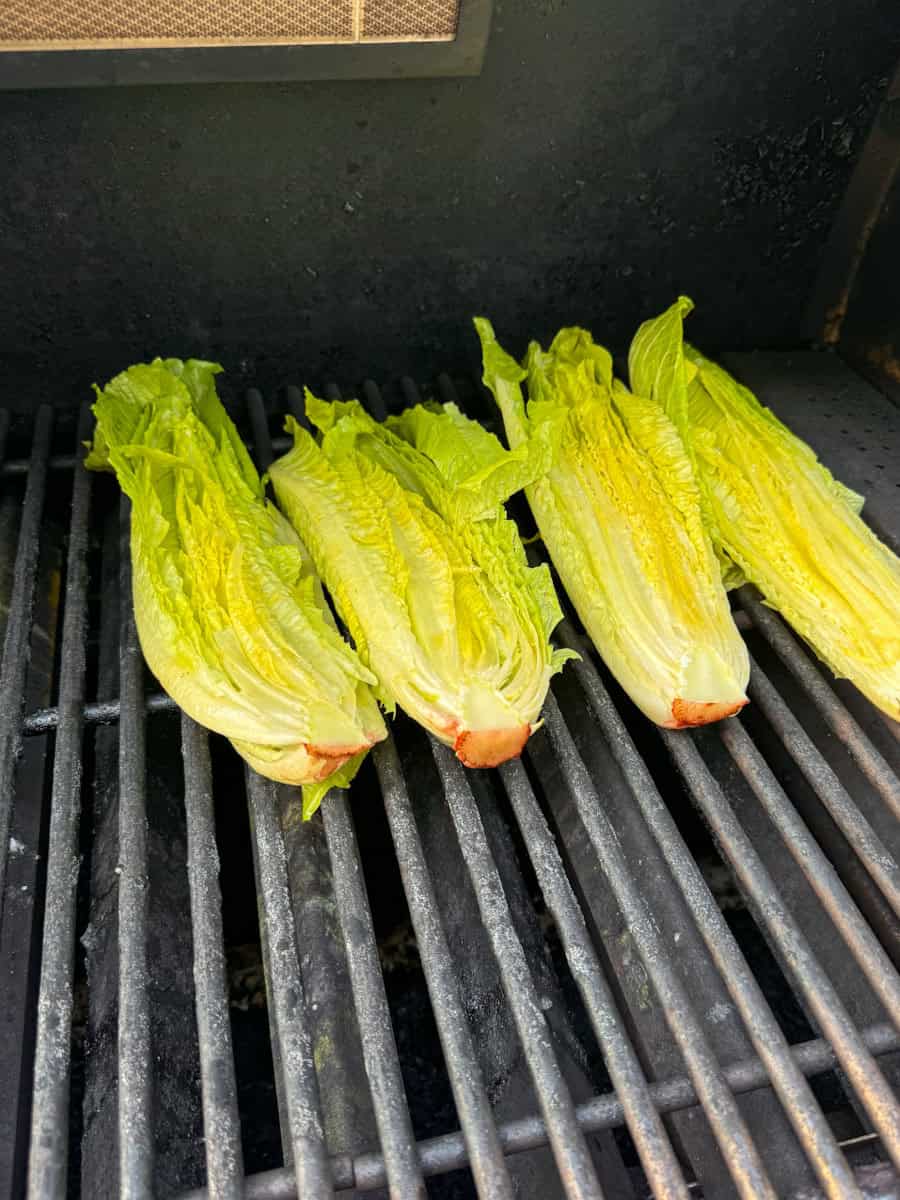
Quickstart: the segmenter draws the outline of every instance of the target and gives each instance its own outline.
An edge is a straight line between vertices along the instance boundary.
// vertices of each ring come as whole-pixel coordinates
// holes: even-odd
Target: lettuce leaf
[[[871,701],[897,721],[900,712],[900,561],[861,519],[862,498],[835,479],[811,449],[731,375],[684,342],[680,315],[690,311],[690,302],[682,298],[666,312],[641,326],[632,347],[629,363],[633,385],[652,374],[656,382],[655,397],[668,406],[670,390],[679,391],[681,373],[689,380],[683,405],[682,428],[696,465],[710,530],[721,551],[761,591],[767,603],[778,609],[837,676],[849,678]]]
[[[289,418],[295,447],[269,469],[279,504],[306,543],[363,660],[378,678],[379,698],[389,710],[398,705],[453,749],[467,766],[491,766],[519,753],[539,715],[551,676],[564,659],[550,647],[549,634],[561,616],[548,573],[529,569],[515,526],[505,516],[501,501],[545,467],[546,448],[511,454],[481,438],[476,427],[452,407],[434,412],[419,407],[384,426],[373,420],[356,401],[327,403],[307,393],[306,414],[322,435],[320,443]]]
[[[433,492],[432,504],[458,532],[469,547],[474,560],[520,615],[522,633],[533,649],[520,666],[541,691],[535,711],[541,708],[550,676],[578,654],[568,649],[553,649],[548,639],[563,616],[547,564],[530,567],[516,524],[505,515],[504,501],[545,474],[552,464],[554,438],[540,435],[514,451],[507,451],[493,434],[465,415],[451,402],[436,410],[418,405],[387,421],[387,425],[428,458],[440,474],[442,485]],[[470,523],[468,496],[479,495],[478,523]],[[544,673],[535,670],[540,663]]]
[[[520,447],[547,436],[555,446],[551,469],[525,489],[548,552],[591,639],[626,692],[649,718],[667,727],[706,723],[734,712],[744,704],[749,665],[745,646],[733,623],[715,556],[701,519],[700,496],[689,457],[674,423],[654,401],[634,394],[613,378],[610,355],[583,329],[562,329],[546,352],[534,342],[528,349],[525,371],[501,349],[488,320],[474,321],[482,344],[485,383],[498,403],[511,447]],[[527,376],[529,400],[526,407],[520,384]]]
[[[92,469],[112,469],[132,503],[131,544],[135,615],[142,650],[150,668],[173,699],[194,719],[229,738],[252,767],[272,779],[309,786],[347,778],[347,766],[387,733],[370,685],[376,681],[338,631],[306,548],[286,520],[265,497],[263,485],[236,430],[217,397],[214,378],[221,368],[211,363],[170,359],[133,366],[96,392],[96,433],[85,464]]]
[[[693,300],[681,295],[676,302],[657,319],[643,323],[632,340],[628,363],[630,385],[635,392],[660,404],[679,431],[696,476],[697,464],[693,442],[689,435],[688,394],[696,378],[697,368],[680,350],[683,340],[683,320],[694,308]],[[722,548],[720,539],[715,536],[715,516],[698,477],[705,524],[712,534],[714,547],[726,589],[731,590],[747,582],[743,572]]]

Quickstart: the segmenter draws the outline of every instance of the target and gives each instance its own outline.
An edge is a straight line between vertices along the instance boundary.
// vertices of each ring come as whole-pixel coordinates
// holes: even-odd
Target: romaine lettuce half
[[[138,634],[146,661],[167,692],[193,719],[231,739],[240,754],[260,773],[278,781],[305,785],[304,812],[309,816],[330,786],[347,786],[368,747],[387,735],[371,686],[375,679],[337,630],[306,548],[283,516],[265,498],[263,485],[216,393],[214,377],[222,368],[212,363],[171,359],[133,366],[96,392],[96,431],[87,467],[113,470],[131,502],[131,544],[134,602]]]
[[[702,489],[709,528],[723,555],[761,591],[767,603],[779,610],[838,677],[848,677],[870,700],[895,720],[900,719],[900,561],[875,535],[859,515],[863,499],[834,478],[812,451],[732,376],[683,341],[683,319],[694,305],[682,296],[673,306],[640,327],[630,348],[629,367],[632,386],[657,400],[675,420],[691,453]]]
[[[543,468],[539,453],[511,454],[455,411],[429,412],[419,407],[387,427],[373,420],[356,401],[327,403],[307,394],[307,416],[322,433],[320,442],[289,418],[295,446],[269,472],[279,504],[305,541],[363,660],[379,679],[379,698],[391,711],[397,705],[457,752],[466,766],[492,766],[518,754],[538,719],[551,675],[567,656],[551,648],[548,635],[561,616],[548,572],[529,568],[515,526],[506,518],[501,502]]]
[[[631,393],[613,376],[611,356],[582,329],[563,329],[546,352],[532,342],[524,370],[499,346],[489,321],[477,317],[475,323],[483,347],[484,381],[500,407],[510,447],[519,448],[546,437],[555,445],[551,469],[525,489],[547,551],[590,637],[619,683],[648,717],[665,727],[695,726],[733,714],[745,704],[749,667],[747,651],[733,622],[714,552],[701,520],[700,495],[687,454],[675,426],[655,402]],[[527,377],[529,399],[526,407],[520,386]]]

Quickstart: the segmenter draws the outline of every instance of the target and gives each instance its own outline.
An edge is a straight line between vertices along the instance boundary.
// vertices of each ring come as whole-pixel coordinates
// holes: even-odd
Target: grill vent
[[[361,10],[363,40],[432,40],[452,38],[455,34],[458,15],[458,3],[454,0],[358,0],[358,6]]]
[[[187,0],[13,0],[0,7],[0,50],[84,48],[273,43],[354,43],[370,41],[429,41],[453,39],[457,31],[459,0]]]

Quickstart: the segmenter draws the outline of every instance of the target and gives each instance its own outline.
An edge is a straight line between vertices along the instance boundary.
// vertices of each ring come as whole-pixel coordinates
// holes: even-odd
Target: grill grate
[[[773,1196],[802,1187],[833,1198],[891,1194],[900,1160],[900,976],[896,973],[900,794],[893,730],[829,682],[774,613],[743,588],[738,615],[755,655],[748,714],[701,733],[655,732],[632,718],[569,621],[559,638],[582,652],[547,701],[544,732],[534,737],[525,760],[503,765],[485,801],[483,774],[466,773],[446,747],[430,742],[430,753],[454,834],[519,1039],[534,1099],[533,1111],[499,1117],[480,1051],[444,885],[426,839],[403,728],[371,755],[458,1114],[459,1128],[417,1144],[382,974],[354,818],[343,794],[332,794],[315,824],[331,868],[323,875],[341,936],[379,1144],[334,1148],[326,1134],[326,1080],[311,1032],[317,983],[296,929],[303,904],[284,850],[282,789],[246,773],[284,1166],[245,1179],[231,1041],[209,738],[189,717],[180,718],[194,986],[208,1194],[218,1197],[323,1197],[335,1189],[425,1195],[425,1178],[467,1166],[479,1195],[494,1198],[516,1195],[515,1155],[548,1146],[558,1171],[555,1195]],[[91,503],[96,481],[76,467],[71,497],[57,704],[22,715],[46,494],[75,457],[51,456],[52,411],[37,415],[30,458],[5,463],[7,485],[26,475],[4,648],[0,718],[0,847],[9,845],[20,738],[55,736],[28,1171],[30,1197],[66,1195],[83,732],[93,726],[118,723],[118,1170],[122,1195],[151,1195],[154,1181],[154,1059],[148,957],[150,870],[147,824],[147,720],[175,707],[164,695],[147,694],[130,602],[120,605],[118,699],[87,702]],[[613,1089],[581,1096],[551,1026],[537,964],[520,927],[508,868],[488,825],[501,801],[525,850]],[[682,787],[709,830],[818,1037],[792,1045],[689,846],[678,798]],[[834,1070],[855,1115],[854,1132],[844,1137],[812,1079]],[[258,464],[266,467],[281,440],[270,440],[262,396],[251,390],[246,403]],[[603,1132],[627,1126],[642,1172],[623,1171]],[[131,597],[125,503],[119,525],[120,596]],[[363,392],[373,412],[384,412],[377,388]],[[82,409],[75,451],[91,427]],[[0,1050],[28,1060],[27,1042]],[[887,404],[860,383],[869,408]]]

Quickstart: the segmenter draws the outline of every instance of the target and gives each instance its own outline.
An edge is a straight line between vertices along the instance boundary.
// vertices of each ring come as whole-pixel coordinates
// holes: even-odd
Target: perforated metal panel
[[[363,40],[393,40],[397,39],[428,40],[454,37],[458,18],[458,3],[454,0],[365,0],[362,4],[362,28]]]
[[[296,43],[356,43],[368,41],[428,41],[452,39],[457,31],[459,0],[186,0],[10,0],[0,8],[0,49],[130,47],[134,46]]]

